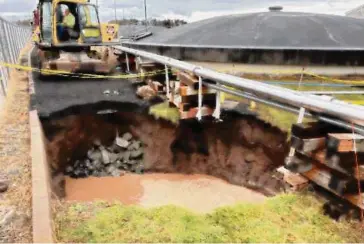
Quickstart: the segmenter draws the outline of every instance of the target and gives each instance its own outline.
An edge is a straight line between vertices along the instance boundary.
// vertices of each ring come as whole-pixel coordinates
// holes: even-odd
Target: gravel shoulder
[[[28,73],[24,71],[11,70],[11,78],[8,85],[8,95],[2,106],[0,117],[0,179],[6,182],[8,186],[7,192],[0,193],[0,242],[32,242],[31,225],[31,163],[29,154],[30,150],[29,110]],[[27,52],[32,48],[30,43],[22,50],[21,64],[27,65]]]

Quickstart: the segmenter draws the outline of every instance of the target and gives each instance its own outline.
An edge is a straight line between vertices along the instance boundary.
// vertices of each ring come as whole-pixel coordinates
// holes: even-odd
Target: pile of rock
[[[68,166],[65,171],[65,174],[75,178],[85,178],[90,176],[97,177],[105,177],[109,176],[118,177],[122,175],[126,172],[130,172],[139,174],[143,174],[144,166],[143,157],[144,151],[142,142],[133,138],[132,133],[126,133],[120,138],[117,132],[117,135],[112,145],[107,147],[101,144],[100,141],[94,141],[94,146],[89,150],[85,159],[76,161],[72,166]]]

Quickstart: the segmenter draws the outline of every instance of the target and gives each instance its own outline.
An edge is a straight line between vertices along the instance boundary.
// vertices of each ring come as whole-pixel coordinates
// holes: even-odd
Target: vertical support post
[[[147,14],[147,5],[146,0],[144,0],[144,5],[145,19],[145,30],[147,33],[148,29]]]
[[[170,87],[169,74],[168,67],[169,66],[165,65],[165,74],[166,90],[166,94],[167,98],[169,98],[170,92]]]
[[[306,110],[306,109],[302,107],[300,110],[298,118],[297,123],[302,123],[303,121]],[[290,149],[289,157],[293,157],[294,156],[296,151],[295,150],[292,146]]]
[[[172,81],[171,84],[171,96],[170,96],[171,98],[169,100],[174,103],[175,95],[176,85],[176,81]]]
[[[199,121],[201,121],[202,117],[202,98],[203,100],[202,95],[202,78],[203,77],[199,76],[199,81],[198,98],[198,111],[196,116]]]
[[[302,90],[301,89],[301,85],[303,80],[304,71],[305,69],[303,66],[302,71],[302,73],[301,74],[299,83],[298,87],[298,91]]]
[[[126,59],[127,72],[130,72],[130,68],[128,54],[129,53],[125,52],[126,58]]]
[[[220,120],[221,112],[221,92],[217,90],[216,93],[216,105],[215,110],[213,114],[213,117],[218,120]]]
[[[114,0],[114,10],[115,20],[115,24],[117,24],[117,15],[116,4],[116,0]]]

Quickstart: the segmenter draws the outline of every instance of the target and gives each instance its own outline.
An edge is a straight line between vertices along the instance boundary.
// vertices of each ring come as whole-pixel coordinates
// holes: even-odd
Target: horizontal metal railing
[[[29,27],[12,23],[0,17],[0,62],[11,63],[15,64],[17,62],[20,51],[24,46],[30,38],[31,34],[31,27]],[[7,91],[7,87],[10,74],[10,69],[0,65],[1,96],[6,96]]]
[[[350,104],[335,100],[328,100],[318,96],[309,94],[271,85],[256,81],[242,78],[208,69],[167,57],[148,52],[116,45],[115,49],[138,56],[181,70],[187,71],[203,78],[202,80],[205,85],[211,86],[211,81],[216,82],[214,88],[221,91],[254,100],[295,113],[299,113],[302,107],[306,110],[306,115],[348,129],[353,129],[360,134],[364,134],[364,107]],[[238,90],[229,89],[229,87],[237,89]]]

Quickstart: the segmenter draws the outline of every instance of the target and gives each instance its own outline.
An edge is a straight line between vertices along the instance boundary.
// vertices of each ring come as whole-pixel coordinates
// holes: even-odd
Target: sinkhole
[[[236,186],[241,186],[265,196],[273,196],[287,189],[282,176],[277,173],[276,169],[284,164],[284,159],[287,152],[286,134],[251,115],[241,115],[225,112],[223,122],[208,120],[201,122],[194,120],[180,121],[177,125],[162,119],[157,119],[146,113],[128,111],[109,114],[83,114],[43,119],[42,124],[45,136],[46,147],[52,178],[52,189],[58,197],[70,200],[95,200],[92,197],[102,200],[111,195],[120,195],[120,199],[126,197],[125,203],[134,203],[138,197],[138,185],[141,179],[154,180],[161,179],[166,180],[161,186],[181,180],[193,181],[203,179],[197,187],[204,187],[203,180],[218,180]],[[208,195],[218,193],[213,191]],[[220,190],[221,195],[225,190]],[[239,195],[246,193],[235,193]]]

